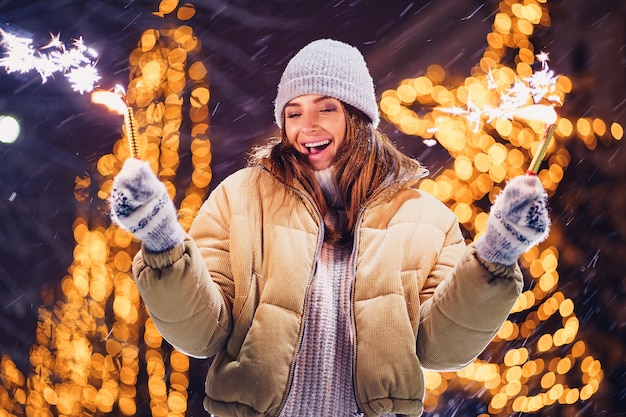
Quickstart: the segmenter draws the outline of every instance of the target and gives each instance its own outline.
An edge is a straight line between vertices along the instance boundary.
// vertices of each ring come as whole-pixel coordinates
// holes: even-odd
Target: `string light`
[[[101,216],[94,218],[89,206],[94,206],[89,192],[94,180],[99,187],[98,197],[103,200],[109,195],[113,178],[130,152],[123,136],[113,145],[113,152],[100,157],[96,165],[99,177],[76,178],[75,197],[79,206],[73,228],[75,241],[74,260],[60,286],[63,296],[59,301],[53,294],[43,295],[50,302],[40,309],[36,338],[30,357],[33,373],[25,377],[6,354],[0,363],[0,409],[16,415],[45,416],[61,415],[76,416],[109,413],[116,409],[121,415],[137,415],[138,386],[146,384],[152,416],[184,416],[187,406],[189,358],[165,344],[141,304],[139,293],[131,274],[132,255],[138,250],[138,242],[127,232],[110,224]],[[176,198],[175,177],[179,162],[181,124],[185,116],[191,120],[191,136],[192,182],[183,193],[180,205],[180,221],[187,230],[205,198],[211,178],[208,104],[210,93],[204,66],[196,56],[202,47],[190,26],[180,25],[170,29],[144,31],[137,48],[130,53],[131,78],[125,99],[137,109],[135,117],[138,128],[138,139],[143,155],[167,185],[172,198]],[[163,17],[175,12],[179,20],[188,20],[196,13],[192,5],[177,6],[178,2],[162,1],[156,14]],[[147,381],[140,381],[141,368],[145,369]],[[190,109],[188,115],[182,114],[187,102]]]

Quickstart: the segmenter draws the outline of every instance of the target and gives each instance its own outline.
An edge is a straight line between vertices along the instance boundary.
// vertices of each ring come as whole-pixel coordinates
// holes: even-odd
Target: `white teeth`
[[[309,143],[304,144],[305,147],[310,148],[327,145],[328,143],[329,145],[330,141],[329,139],[325,140]]]

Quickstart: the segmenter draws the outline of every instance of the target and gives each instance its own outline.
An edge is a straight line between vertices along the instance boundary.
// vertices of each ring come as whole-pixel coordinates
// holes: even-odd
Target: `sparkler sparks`
[[[526,173],[530,175],[536,175],[554,134],[555,126],[558,116],[553,108],[557,104],[562,104],[559,96],[556,92],[557,78],[548,65],[548,53],[542,52],[536,55],[537,61],[541,63],[541,70],[538,71],[523,79],[516,77],[509,88],[504,88],[499,93],[499,106],[484,105],[481,109],[473,102],[471,96],[468,96],[466,109],[455,106],[450,108],[438,108],[438,110],[456,116],[463,115],[471,126],[473,124],[476,134],[479,130],[481,121],[485,118],[487,123],[491,123],[495,119],[518,119],[543,123],[546,127],[538,149],[535,154],[530,166]],[[497,92],[500,88],[491,71],[486,75],[487,90]]]
[[[101,79],[95,67],[98,53],[86,45],[81,37],[74,40],[70,46],[66,46],[60,39],[60,34],[52,35],[50,41],[45,45],[39,48],[34,47],[32,39],[18,36],[0,29],[0,46],[5,49],[5,55],[0,58],[0,66],[4,68],[7,73],[18,73],[23,74],[34,70],[39,74],[44,84],[57,73],[62,73],[68,80],[73,90],[82,94],[93,90],[96,83]]]
[[[123,86],[117,85],[112,91],[96,90],[91,95],[92,102],[104,105],[111,110],[119,114],[123,114],[128,142],[132,158],[140,159],[140,155],[138,143],[138,138],[137,125],[135,119],[133,110],[128,104]]]
[[[527,120],[546,121],[552,120],[550,124],[557,120],[553,106],[561,103],[560,97],[556,94],[556,87],[557,77],[548,65],[548,53],[542,52],[536,55],[537,61],[541,63],[541,70],[534,73],[529,77],[522,79],[516,78],[512,85],[499,94],[499,106],[485,105],[482,109],[475,105],[469,96],[466,109],[458,107],[446,108],[438,108],[438,110],[452,115],[463,115],[474,128],[477,133],[479,129],[480,121],[485,118],[488,124],[497,119],[511,119],[518,118]],[[489,90],[498,91],[498,84],[494,79],[491,71],[487,76],[487,85]],[[537,104],[544,101],[550,104]]]

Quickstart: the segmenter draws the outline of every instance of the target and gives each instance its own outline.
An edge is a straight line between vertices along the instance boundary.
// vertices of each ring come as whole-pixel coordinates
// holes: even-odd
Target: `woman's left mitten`
[[[489,214],[486,233],[478,241],[476,245],[477,253],[484,259],[488,261],[508,265],[514,264],[522,254],[545,239],[549,234],[550,223],[547,194],[538,178],[533,175],[523,175],[514,178],[507,184],[502,192],[497,196]]]

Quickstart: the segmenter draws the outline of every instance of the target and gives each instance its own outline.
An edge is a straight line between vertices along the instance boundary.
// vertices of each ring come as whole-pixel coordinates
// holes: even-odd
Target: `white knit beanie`
[[[320,39],[310,43],[299,51],[289,62],[281,77],[275,102],[275,120],[278,126],[282,128],[283,111],[287,103],[296,97],[307,94],[325,95],[332,97],[350,105],[362,111],[371,119],[373,126],[377,127],[380,120],[373,81],[363,57],[357,48],[339,41],[328,39]]]

